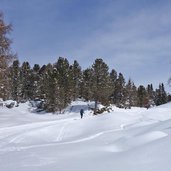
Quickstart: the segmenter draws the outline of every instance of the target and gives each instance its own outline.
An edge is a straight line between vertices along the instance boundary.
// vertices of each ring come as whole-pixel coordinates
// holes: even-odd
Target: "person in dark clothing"
[[[83,118],[84,110],[82,109],[80,110],[81,120]]]

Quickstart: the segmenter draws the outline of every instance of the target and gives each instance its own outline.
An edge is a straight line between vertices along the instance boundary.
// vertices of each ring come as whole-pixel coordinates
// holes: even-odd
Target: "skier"
[[[81,120],[83,118],[84,110],[82,109],[80,110]]]

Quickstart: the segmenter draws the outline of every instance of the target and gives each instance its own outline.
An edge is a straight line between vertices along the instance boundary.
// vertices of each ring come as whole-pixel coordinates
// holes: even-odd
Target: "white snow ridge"
[[[143,108],[121,109],[114,107],[112,112],[94,116],[87,106],[92,104],[89,103],[78,101],[72,103],[65,111],[64,115],[40,114],[32,113],[28,103],[22,104],[18,107],[10,109],[3,107],[0,108],[0,171],[67,171],[71,170],[76,171],[158,171],[167,171],[171,170],[171,103],[157,107],[151,108],[148,110]],[[80,119],[80,115],[79,112],[80,108],[84,108],[85,112],[83,119]]]

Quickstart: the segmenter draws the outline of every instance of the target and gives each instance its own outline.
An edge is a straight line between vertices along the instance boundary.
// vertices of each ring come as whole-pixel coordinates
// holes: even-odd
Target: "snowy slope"
[[[32,112],[32,108],[27,104],[22,104],[18,107],[12,109],[0,108],[0,161],[1,171],[55,171],[66,171],[70,170],[77,171],[114,171],[167,171],[171,170],[171,165],[170,161],[171,155],[171,103],[157,107],[152,108],[148,110],[141,108],[134,108],[126,110],[113,107],[113,111],[110,113],[106,113],[101,115],[93,116],[90,110],[88,110],[88,106],[93,104],[80,101],[71,103],[73,104],[65,110],[66,115],[40,114],[36,114]],[[85,112],[83,119],[80,119],[79,112],[80,108],[84,108]]]

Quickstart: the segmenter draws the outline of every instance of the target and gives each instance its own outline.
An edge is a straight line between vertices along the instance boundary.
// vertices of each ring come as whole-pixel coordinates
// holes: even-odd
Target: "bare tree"
[[[13,60],[15,57],[16,56],[12,54],[10,46],[12,42],[8,37],[8,35],[12,29],[12,28],[11,24],[6,24],[4,21],[3,15],[4,14],[0,13],[0,98],[7,99],[10,95],[10,91],[9,80],[10,82],[8,75],[9,68],[8,68],[10,64]]]

